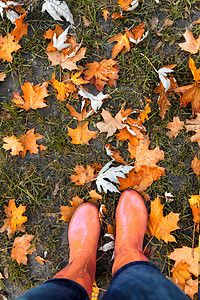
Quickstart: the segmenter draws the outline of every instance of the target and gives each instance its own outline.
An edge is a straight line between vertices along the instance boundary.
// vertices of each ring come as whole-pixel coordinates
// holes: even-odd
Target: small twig
[[[98,44],[95,40],[95,42],[97,46],[97,54],[98,64],[99,62],[99,49]]]
[[[153,235],[150,240],[149,240],[147,244],[143,250],[142,254],[143,253],[146,251],[146,250],[148,246],[154,237],[154,235]]]
[[[195,236],[195,232],[196,222],[194,225],[193,234],[192,247],[192,254],[194,258],[194,242]]]
[[[27,126],[28,117],[30,112],[30,108],[29,110],[26,117],[25,126]]]
[[[106,292],[107,290],[100,288],[98,289]]]
[[[146,58],[155,71],[158,73],[157,69],[156,69],[152,63],[147,56],[142,53],[139,53]]]
[[[106,253],[105,251],[96,261],[96,262],[100,260]]]

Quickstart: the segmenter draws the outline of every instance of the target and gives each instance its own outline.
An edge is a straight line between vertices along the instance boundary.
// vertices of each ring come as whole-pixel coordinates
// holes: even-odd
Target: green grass
[[[76,195],[89,201],[89,191],[96,188],[94,183],[81,186],[74,185],[70,180],[75,165],[87,166],[96,163],[104,165],[110,160],[105,151],[105,145],[110,143],[121,151],[127,163],[135,162],[129,157],[127,142],[117,141],[114,135],[106,140],[106,133],[98,134],[96,141],[91,141],[89,145],[73,145],[68,134],[68,127],[75,128],[78,122],[73,120],[66,106],[66,103],[80,108],[80,101],[71,97],[65,102],[58,102],[53,89],[49,84],[49,97],[46,97],[48,108],[29,111],[26,125],[27,112],[13,105],[13,91],[22,94],[20,86],[27,80],[36,84],[51,80],[52,73],[56,71],[56,78],[60,77],[60,68],[52,66],[45,52],[49,41],[42,37],[48,29],[54,29],[56,22],[46,12],[42,16],[40,4],[26,16],[29,24],[28,35],[20,40],[21,49],[14,54],[12,63],[0,61],[0,71],[8,73],[6,81],[0,83],[1,92],[0,105],[0,220],[5,219],[4,205],[8,205],[9,199],[15,198],[17,205],[26,205],[26,232],[35,236],[33,243],[37,249],[37,255],[43,256],[46,250],[48,262],[42,267],[34,259],[35,255],[29,256],[28,265],[19,265],[10,258],[14,238],[8,239],[6,233],[0,233],[0,272],[4,273],[4,268],[8,267],[9,279],[12,286],[20,286],[24,291],[50,278],[67,264],[69,252],[67,241],[63,242],[67,235],[67,224],[60,220],[60,205],[66,205]],[[162,1],[158,4],[154,1],[140,1],[138,8],[131,12],[123,12],[123,18],[114,21],[111,16],[113,12],[119,12],[119,6],[113,1],[69,0],[68,4],[75,19],[75,32],[78,42],[87,49],[86,56],[78,65],[83,67],[89,62],[110,58],[114,43],[108,44],[108,39],[120,32],[125,33],[125,27],[129,28],[145,21],[149,30],[148,37],[128,52],[119,54],[116,58],[119,69],[119,78],[115,87],[105,87],[104,93],[112,93],[112,98],[104,101],[103,108],[110,111],[113,117],[121,109],[121,105],[126,101],[126,107],[144,109],[145,97],[152,100],[149,120],[144,123],[151,142],[150,149],[158,147],[165,152],[165,159],[158,164],[165,168],[165,175],[154,182],[145,192],[152,200],[159,195],[163,203],[165,216],[171,212],[180,213],[179,230],[172,233],[178,243],[166,243],[162,240],[158,241],[155,237],[149,242],[150,238],[145,235],[145,244],[151,249],[150,258],[163,273],[170,277],[173,264],[167,256],[175,248],[185,246],[192,247],[193,239],[193,226],[192,213],[188,200],[192,194],[198,194],[199,181],[191,168],[191,161],[199,149],[197,143],[191,143],[190,138],[193,133],[182,129],[177,138],[168,139],[166,125],[177,115],[182,121],[191,118],[192,112],[189,104],[186,108],[181,107],[178,95],[170,99],[171,104],[163,119],[159,115],[159,109],[157,103],[158,95],[154,91],[160,79],[151,64],[157,69],[169,64],[177,64],[173,74],[177,80],[179,86],[190,84],[194,81],[188,66],[189,57],[194,58],[197,68],[200,68],[200,57],[198,53],[192,56],[180,49],[177,43],[184,42],[182,35],[191,22],[199,18],[198,1]],[[31,128],[45,137],[39,142],[48,147],[43,156],[27,153],[24,159],[19,156],[13,156],[2,148],[4,137],[14,134],[18,137]],[[109,241],[102,236],[106,233],[106,224],[113,224],[115,211],[119,195],[113,193],[103,194],[100,203],[106,205],[107,213],[103,221],[100,246]],[[112,251],[108,252],[97,263],[97,285],[103,288],[108,286],[111,275],[112,262],[110,262]],[[5,18],[0,23],[0,34],[5,35],[15,27]],[[18,296],[9,294],[8,279],[0,281],[1,292],[10,297]],[[161,28],[166,17],[173,21],[173,25],[162,31],[162,36],[155,33]],[[90,125],[96,127],[96,123],[102,120],[100,112],[88,118]],[[154,16],[160,19],[157,28],[151,31],[151,20]],[[166,203],[165,192],[171,192],[174,196],[174,201]],[[110,14],[107,21],[103,19],[101,9],[109,9]],[[200,25],[193,25],[192,30],[196,38],[200,33]],[[91,22],[89,28],[83,25],[83,15]],[[163,44],[155,54],[154,49],[160,40]],[[60,183],[57,195],[53,195],[56,183]],[[196,232],[193,246],[198,246],[198,236]],[[57,23],[65,29],[64,21]],[[61,75],[71,72],[61,70]],[[150,213],[150,202],[146,203]],[[98,253],[99,258],[103,253]]]

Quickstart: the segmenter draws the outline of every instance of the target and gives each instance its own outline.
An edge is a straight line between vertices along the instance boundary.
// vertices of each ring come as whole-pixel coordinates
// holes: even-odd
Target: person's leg
[[[20,300],[31,300],[35,299],[40,300],[51,300],[56,299],[63,300],[68,299],[72,300],[87,299],[91,298],[93,282],[95,277],[97,248],[100,232],[100,222],[98,212],[98,208],[93,203],[86,203],[79,206],[74,213],[70,222],[69,227],[68,234],[70,251],[69,264],[55,275],[52,279],[45,282],[41,285],[29,291],[17,299]]]
[[[113,276],[110,287],[103,297],[103,300],[116,300],[120,299],[135,300],[182,300],[189,299],[179,288],[168,279],[162,275],[160,271],[150,263],[146,256],[142,253],[143,241],[147,226],[148,215],[145,204],[140,194],[132,190],[126,190],[121,194],[116,211],[116,235],[114,255],[114,262],[112,272]]]

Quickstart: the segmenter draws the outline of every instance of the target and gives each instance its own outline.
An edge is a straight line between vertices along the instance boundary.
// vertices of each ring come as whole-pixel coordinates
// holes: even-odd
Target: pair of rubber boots
[[[97,250],[101,227],[99,217],[98,209],[96,205],[91,203],[86,203],[79,206],[74,213],[70,222],[68,233],[70,252],[69,264],[54,276],[54,278],[65,278],[70,279],[78,283],[83,287],[84,287],[90,298],[92,293],[92,288],[95,276],[96,266],[96,258]],[[142,198],[139,193],[133,190],[125,190],[120,196],[116,211],[116,234],[114,254],[114,262],[112,270],[112,274],[127,263],[135,261],[149,261],[142,253],[144,235],[146,230],[148,217],[146,207]]]

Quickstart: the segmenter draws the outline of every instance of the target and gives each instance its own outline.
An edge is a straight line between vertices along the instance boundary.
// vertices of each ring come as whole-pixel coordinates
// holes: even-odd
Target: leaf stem
[[[142,53],[140,53],[141,55],[145,57],[150,64],[157,73],[158,73],[157,69],[155,67],[152,63],[147,56]]]

